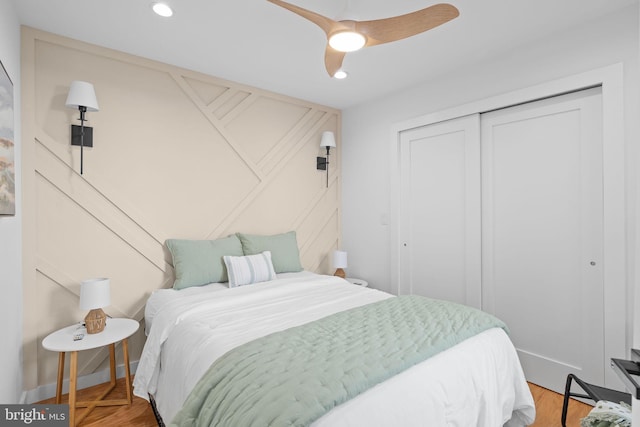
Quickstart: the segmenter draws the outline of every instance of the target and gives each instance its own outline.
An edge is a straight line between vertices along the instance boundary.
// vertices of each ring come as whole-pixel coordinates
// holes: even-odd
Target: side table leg
[[[124,362],[125,368],[125,380],[127,396],[127,400],[130,405],[132,402],[132,393],[131,382],[130,369],[129,358],[128,343],[128,339],[126,338],[122,341],[123,355]]]
[[[78,351],[71,351],[70,368],[70,373],[69,396],[69,418],[70,426],[75,427],[76,396],[77,378],[77,361]]]
[[[61,404],[62,390],[63,386],[64,368],[65,356],[65,352],[59,352],[58,375],[57,379],[56,398],[56,404]]]
[[[115,387],[116,381],[116,373],[115,352],[115,344],[113,343],[109,345],[110,361],[110,384]]]

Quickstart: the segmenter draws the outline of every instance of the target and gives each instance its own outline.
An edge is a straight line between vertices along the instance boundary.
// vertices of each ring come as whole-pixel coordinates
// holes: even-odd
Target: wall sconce
[[[81,150],[80,161],[80,174],[83,175],[83,146],[92,147],[92,127],[84,127],[85,117],[87,111],[95,112],[99,111],[98,105],[93,85],[90,83],[82,81],[72,81],[66,102],[66,107],[73,108],[77,108],[80,112],[81,126],[71,125],[71,145],[79,145]]]
[[[81,283],[80,298],[80,308],[86,310],[90,310],[84,319],[86,329],[88,334],[95,334],[103,331],[106,325],[106,315],[102,308],[110,305],[110,280],[105,278],[94,279],[86,280]]]
[[[333,265],[336,270],[333,276],[339,276],[337,277],[345,278],[346,275],[343,269],[347,267],[347,252],[337,250],[333,252]]]
[[[329,178],[329,174],[328,167],[329,163],[330,147],[336,147],[335,137],[333,132],[329,131],[323,131],[321,139],[320,147],[326,147],[326,157],[317,157],[317,170],[327,170],[327,187],[328,189]]]

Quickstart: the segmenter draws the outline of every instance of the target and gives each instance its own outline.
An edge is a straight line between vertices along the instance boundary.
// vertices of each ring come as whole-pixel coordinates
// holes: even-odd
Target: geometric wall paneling
[[[78,286],[79,282],[86,278],[108,276],[111,280],[111,295],[112,305],[106,311],[113,315],[122,315],[139,319],[148,294],[158,287],[157,284],[166,282],[172,274],[168,264],[163,259],[162,246],[156,242],[156,259],[164,263],[164,270],[150,260],[151,256],[145,256],[143,246],[133,246],[134,239],[126,240],[126,233],[119,235],[97,218],[69,199],[59,197],[59,192],[47,181],[40,179],[37,185],[40,203],[55,202],[59,208],[44,214],[40,214],[46,209],[38,209],[36,231],[39,237],[38,254],[36,265],[37,270],[43,270],[42,261],[46,262],[47,266],[55,266],[56,270],[61,272],[71,279],[60,283],[66,286]],[[52,222],[56,224],[55,230],[41,231]],[[127,286],[133,283],[137,286]]]
[[[308,144],[310,139],[318,139],[318,134],[321,123],[325,121],[329,113],[312,108],[307,110],[297,123],[288,130],[287,134],[283,135],[277,145],[270,151],[258,162],[258,166],[263,173],[268,173],[277,168],[282,159],[286,157],[298,144]]]
[[[259,163],[261,159],[271,152],[292,127],[296,125],[310,109],[288,103],[263,97],[259,97],[240,114],[236,115],[234,119],[228,122],[225,127],[234,140],[238,142],[244,151],[255,164]]]
[[[36,143],[36,169],[41,179],[54,186],[66,198],[72,200],[74,204],[86,211],[112,232],[138,252],[160,271],[166,271],[169,266],[165,261],[163,251],[158,249],[158,241],[154,239],[115,204],[78,175],[72,174],[69,179],[65,179],[68,175],[68,169],[64,167],[63,163],[41,144]]]
[[[204,104],[209,106],[224,94],[230,91],[230,87],[227,85],[217,85],[199,80],[186,77],[184,79],[187,84],[191,87],[193,91]]]
[[[229,212],[228,216],[206,235],[210,238],[229,234],[239,230],[250,232],[263,232],[253,217],[246,225],[242,220],[243,214],[254,216],[254,210],[268,215],[269,209],[260,204],[260,199],[269,199],[267,205],[278,212],[274,217],[262,217],[260,223],[277,232],[290,229],[290,222],[284,221],[287,225],[283,228],[276,220],[282,220],[282,206],[293,208],[287,200],[281,205],[277,195],[273,198],[269,188],[283,189],[282,183],[270,184],[276,173],[280,174],[291,165],[299,165],[307,162],[291,161],[300,147],[317,146],[321,126],[335,115],[306,106],[300,107],[287,98],[276,99],[252,95],[230,112],[221,121],[207,113],[207,109],[201,106],[201,110],[224,136],[229,144],[233,146],[237,153],[254,172],[260,180],[247,196]],[[287,185],[305,180],[300,175],[296,175]],[[311,172],[313,176],[317,175],[314,169],[305,168],[305,172]],[[289,194],[301,194],[301,192],[289,190]],[[193,99],[194,103],[198,105],[198,99]],[[310,154],[305,160],[314,157]]]
[[[338,187],[335,185],[330,185],[326,192],[318,193],[294,222],[300,248],[301,252],[306,252],[321,232],[327,219],[336,214],[335,204],[338,199]],[[327,233],[331,236],[335,238],[334,233]],[[327,182],[323,180],[325,186]]]
[[[154,122],[153,130],[146,130],[148,135],[130,139],[121,148],[121,153],[126,153],[129,146],[148,146],[138,157],[137,164],[130,164],[131,170],[139,169],[140,163],[153,162],[157,166],[142,168],[146,173],[138,174],[132,182],[128,173],[118,177],[120,193],[126,191],[138,200],[138,207],[144,206],[145,217],[154,217],[155,222],[159,222],[158,241],[163,242],[168,238],[178,236],[193,238],[204,238],[200,225],[204,222],[216,223],[224,218],[227,209],[242,200],[258,181],[254,175],[245,173],[246,164],[216,127],[203,114],[198,105],[184,95],[182,88],[172,79],[176,97],[182,100],[183,107],[189,111],[188,117],[180,117],[176,123],[169,113],[161,125]],[[199,209],[184,209],[197,203]],[[213,188],[216,192],[209,197],[201,196],[212,193]],[[233,181],[233,186],[221,185]],[[222,181],[219,171],[225,173]]]
[[[41,340],[52,331],[82,319],[85,313],[78,308],[79,283],[86,278],[110,277],[112,305],[104,310],[113,317],[143,318],[145,300],[153,290],[171,286],[174,276],[170,255],[164,243],[169,238],[209,239],[237,232],[272,234],[296,229],[303,268],[322,273],[332,273],[328,253],[340,245],[340,112],[330,108],[25,27],[22,28],[22,45],[23,224],[24,300],[24,386],[27,391],[55,381],[57,354],[42,349]],[[70,146],[70,124],[76,124],[78,112],[64,107],[69,85],[72,80],[87,80],[94,85],[101,110],[87,115],[93,134],[93,147],[84,150],[84,175],[79,174],[79,149]],[[325,171],[316,171],[315,157],[326,154],[319,146],[322,131],[335,132],[339,146],[331,151],[328,188]],[[108,364],[108,351],[82,352],[79,359],[81,375],[105,369]],[[145,338],[142,327],[130,340],[131,361],[138,360]]]
[[[301,212],[308,212],[308,206],[312,205],[317,195],[327,191],[325,186],[324,175],[316,170],[312,161],[316,156],[319,139],[318,134],[315,134],[313,140],[299,146],[287,153],[282,162],[261,184],[261,191],[252,194],[252,199],[246,203],[242,211],[236,214],[231,228],[227,227],[226,231],[245,230],[249,233],[265,233],[272,228],[279,232],[284,231],[296,225]],[[260,221],[256,221],[255,212],[260,212]],[[280,191],[286,187],[289,191]]]
[[[214,109],[214,116],[221,125],[221,127],[227,127],[230,122],[240,115],[241,115],[255,103],[260,98],[260,94],[241,91],[235,91],[232,97],[219,107]],[[224,110],[224,114],[220,114],[222,110]],[[263,113],[268,113],[265,109]]]
[[[240,106],[252,95],[248,92],[237,90],[230,90],[208,106],[213,113],[214,116],[220,120],[226,119],[230,119],[229,113]]]
[[[326,124],[334,114],[314,109],[309,109],[307,113],[295,124],[291,127],[287,134],[284,135],[273,149],[264,156],[262,160],[258,163],[258,167],[265,173],[271,173],[278,170],[283,165],[288,163],[292,157],[302,149],[315,146],[319,147],[319,142],[321,131],[327,126]],[[312,166],[311,171],[315,170]],[[329,129],[335,129],[334,126]]]
[[[319,229],[313,239],[301,251],[301,260],[314,268],[323,268],[323,270],[333,272],[331,262],[331,257],[326,255],[335,249],[338,249],[336,240],[331,231],[338,227],[340,221],[336,211],[334,214],[326,218],[322,228]]]

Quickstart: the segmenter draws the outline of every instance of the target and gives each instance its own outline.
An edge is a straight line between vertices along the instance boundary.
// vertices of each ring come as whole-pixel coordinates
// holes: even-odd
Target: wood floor
[[[536,408],[536,419],[532,426],[537,427],[560,427],[563,399],[562,395],[551,391],[530,383],[529,385],[533,396]],[[581,419],[588,415],[592,407],[581,402],[571,399],[568,408],[567,421],[566,423],[567,427],[579,427]]]
[[[140,398],[134,396],[133,404],[129,406],[107,407],[98,407],[79,425],[83,427],[115,426],[122,427],[147,427],[157,426],[153,412],[148,402]],[[536,422],[531,426],[538,427],[561,427],[560,421],[562,406],[562,395],[550,391],[532,384],[529,385],[536,405],[537,415]],[[587,415],[592,407],[577,401],[572,400],[569,406],[567,421],[567,427],[579,427],[581,418]],[[78,392],[79,399],[86,400],[97,397],[106,386],[99,385]],[[125,397],[125,387],[124,380],[120,379],[115,390],[111,392],[110,398]],[[50,399],[39,403],[53,403],[56,399]],[[78,409],[77,416],[82,414],[83,409]],[[66,394],[63,398],[63,402],[69,401]]]
[[[153,427],[158,425],[154,416],[151,406],[147,401],[136,396],[133,396],[133,402],[131,406],[126,405],[122,406],[102,407],[95,408],[79,425],[85,427],[98,427],[107,426],[130,427]],[[91,400],[97,398],[104,390],[108,388],[108,382],[104,385],[100,385],[77,391],[77,400]],[[117,380],[116,388],[106,397],[110,399],[115,398],[126,398],[126,388],[124,378]],[[87,409],[79,408],[76,413],[76,418],[82,415]],[[38,403],[54,403],[56,398],[52,398]],[[62,399],[62,403],[68,403],[68,395],[63,395]]]

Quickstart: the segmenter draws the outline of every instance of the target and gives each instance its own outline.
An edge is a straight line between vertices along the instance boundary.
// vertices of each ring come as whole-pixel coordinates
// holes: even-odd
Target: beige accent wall
[[[22,89],[24,233],[24,387],[27,391],[56,381],[57,355],[42,348],[41,341],[48,333],[81,320],[85,313],[77,307],[80,281],[98,276],[111,278],[112,305],[105,310],[110,316],[143,319],[145,300],[153,290],[172,286],[174,273],[164,242],[169,238],[211,239],[237,232],[268,234],[296,230],[304,269],[325,273],[330,273],[329,253],[340,245],[340,111],[28,28],[22,28]],[[85,80],[94,84],[101,111],[87,113],[88,125],[93,127],[94,148],[84,149],[84,175],[80,175],[80,148],[70,146],[70,124],[78,124],[79,111],[65,108],[66,97],[72,80]],[[332,152],[328,189],[324,172],[315,170],[316,156],[324,154],[319,145],[321,132],[327,130],[336,132],[338,148]],[[104,369],[107,351],[85,351],[79,354],[80,375]],[[132,360],[137,360],[145,340],[141,330],[131,340]]]

